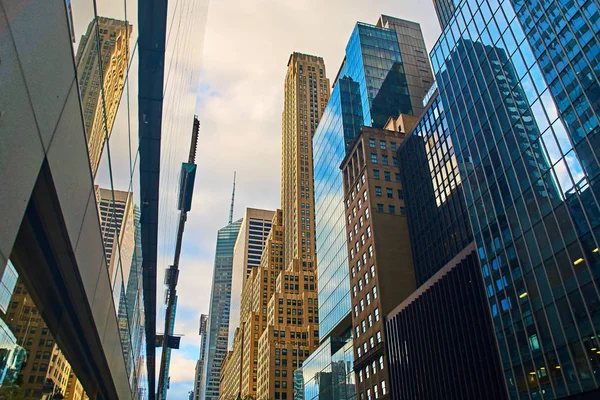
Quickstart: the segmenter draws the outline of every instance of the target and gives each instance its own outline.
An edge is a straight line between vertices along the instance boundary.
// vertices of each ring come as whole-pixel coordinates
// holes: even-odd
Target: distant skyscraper
[[[204,390],[201,384],[202,380],[202,375],[204,372],[204,367],[206,360],[206,355],[208,339],[208,315],[204,314],[201,314],[199,322],[199,334],[201,339],[199,359],[198,359],[195,370],[194,389],[192,393],[192,400],[200,400],[203,394]]]
[[[95,191],[99,212],[109,276],[115,298],[115,304],[120,303],[122,294],[124,295],[136,246],[135,235],[133,193],[129,192],[101,188],[95,185]]]
[[[232,273],[229,326],[228,349],[233,349],[233,339],[235,331],[240,325],[241,300],[244,283],[254,268],[258,268],[261,262],[261,257],[269,234],[272,226],[272,220],[276,211],[249,208],[246,208],[234,249],[232,269]]]
[[[210,303],[208,337],[207,361],[204,368],[205,372],[202,376],[202,384],[204,392],[204,400],[217,400],[219,396],[220,379],[222,363],[227,351],[227,346],[229,326],[231,292],[232,278],[232,268],[234,248],[242,222],[241,219],[226,226],[218,231]]]
[[[281,205],[284,213],[284,241],[288,247],[285,254],[284,265],[287,266],[294,257],[306,264],[307,268],[315,267],[314,193],[313,182],[313,161],[312,138],[329,99],[330,91],[323,58],[294,52],[289,58],[284,87],[284,107],[282,117]]]
[[[109,139],[117,111],[124,85],[130,51],[129,45],[132,26],[123,21],[102,17],[97,17],[89,24],[86,32],[82,37],[78,46],[76,59],[81,98],[92,176],[96,175],[104,147],[105,141]]]

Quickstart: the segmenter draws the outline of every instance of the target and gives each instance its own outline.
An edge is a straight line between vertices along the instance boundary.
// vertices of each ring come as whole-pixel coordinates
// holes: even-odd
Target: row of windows
[[[385,140],[379,140],[379,144],[382,151],[387,149],[387,145]],[[372,138],[369,139],[369,144],[370,148],[376,148],[376,140]],[[390,142],[390,147],[392,151],[396,151],[397,149],[397,143],[395,142]]]
[[[369,400],[378,399],[380,395],[379,392],[379,388],[377,384],[376,383],[373,387],[373,396],[375,397],[371,397],[371,389],[369,388],[364,392],[360,392],[359,395],[359,400],[365,400],[365,393],[366,395],[366,400]],[[384,380],[383,379],[380,383],[381,387],[381,396],[385,396],[387,394],[387,390],[386,385]]]
[[[377,154],[372,152],[371,157],[371,162],[374,164],[379,164],[379,159]],[[381,158],[381,164],[385,165],[389,165],[389,157],[386,155],[382,155]],[[397,157],[393,156],[392,158],[394,167],[395,166],[399,166],[399,162]]]

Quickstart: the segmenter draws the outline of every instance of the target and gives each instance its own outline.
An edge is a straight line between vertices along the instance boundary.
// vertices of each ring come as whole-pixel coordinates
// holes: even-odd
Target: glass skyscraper
[[[218,231],[209,314],[208,343],[208,351],[205,366],[205,371],[202,375],[204,391],[204,398],[208,400],[217,400],[219,396],[220,375],[223,360],[227,352],[227,347],[230,309],[233,255],[235,245],[242,222],[241,219],[226,226]]]
[[[600,275],[600,210],[598,206],[600,187],[598,114],[600,103],[600,8],[597,0],[526,1],[516,0],[469,0],[456,3],[453,15],[446,19],[446,26],[431,55],[440,95],[455,150],[480,262],[508,391],[510,398],[557,398],[598,389],[600,376],[600,302],[598,282]]]
[[[431,81],[408,84],[399,43],[399,38],[408,43],[422,43],[422,37],[419,24],[382,16],[377,26],[360,22],[356,24],[346,47],[345,58],[334,81],[334,86],[326,109],[313,137],[313,156],[315,184],[315,212],[319,294],[319,331],[322,346],[305,361],[303,368],[304,393],[305,399],[317,399],[322,391],[327,391],[327,375],[343,364],[339,362],[343,357],[346,371],[344,391],[339,391],[339,381],[332,393],[335,399],[356,398],[354,382],[351,322],[350,282],[345,229],[343,180],[340,165],[362,125],[382,128],[390,118],[402,114],[413,114],[413,108],[422,109],[421,101],[410,101],[419,98],[430,87]],[[412,57],[411,62],[423,64],[423,69],[430,70],[426,58]],[[350,349],[342,356],[336,355],[340,348]],[[426,55],[424,43],[419,51]]]

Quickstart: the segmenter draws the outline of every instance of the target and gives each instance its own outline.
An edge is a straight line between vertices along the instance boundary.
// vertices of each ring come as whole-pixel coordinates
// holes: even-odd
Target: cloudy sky
[[[274,209],[279,206],[281,112],[283,104],[283,84],[289,54],[295,51],[322,56],[325,60],[328,76],[332,81],[340,65],[347,41],[356,21],[375,23],[381,13],[421,23],[429,50],[440,33],[431,0],[211,0],[209,8],[203,51],[197,109],[201,124],[195,196],[185,233],[178,290],[179,296],[175,333],[184,334],[181,350],[173,352],[171,362],[171,387],[167,398],[174,400],[187,399],[187,392],[193,389],[194,368],[199,352],[198,320],[200,313],[208,313],[216,235],[217,230],[227,224],[233,172],[238,171],[234,218],[241,218],[246,207]]]

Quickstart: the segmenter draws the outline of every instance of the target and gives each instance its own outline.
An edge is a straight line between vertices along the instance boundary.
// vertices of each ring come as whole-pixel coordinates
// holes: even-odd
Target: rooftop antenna
[[[232,194],[230,210],[229,219],[229,224],[232,224],[233,220],[234,205],[235,189],[236,171],[234,171],[233,187]]]

